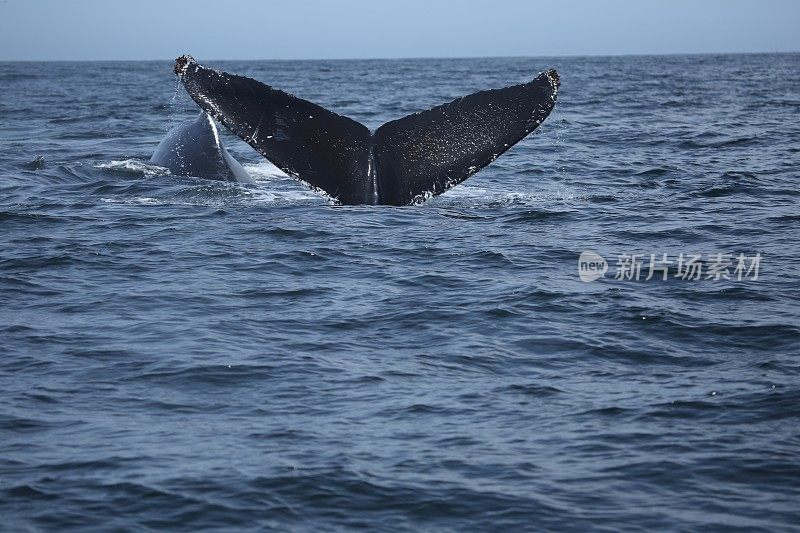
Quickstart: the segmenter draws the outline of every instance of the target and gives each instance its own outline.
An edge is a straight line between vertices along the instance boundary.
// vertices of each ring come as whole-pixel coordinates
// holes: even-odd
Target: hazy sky
[[[800,0],[787,0],[393,0],[0,0],[0,60],[105,59],[170,59],[187,52],[202,60],[219,59],[432,57],[580,55],[724,52],[800,51]]]

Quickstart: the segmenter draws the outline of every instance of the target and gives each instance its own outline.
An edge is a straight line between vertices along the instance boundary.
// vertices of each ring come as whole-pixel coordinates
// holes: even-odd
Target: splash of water
[[[180,79],[177,75],[175,78],[175,85],[173,93],[169,104],[170,108],[168,119],[165,131],[169,131],[171,129],[176,125],[177,119],[177,106],[180,89]]]

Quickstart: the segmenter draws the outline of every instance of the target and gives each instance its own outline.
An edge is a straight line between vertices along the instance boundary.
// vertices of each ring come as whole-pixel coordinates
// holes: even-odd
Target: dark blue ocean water
[[[404,207],[338,207],[277,171],[240,140],[226,133],[229,148],[258,181],[250,186],[172,177],[146,162],[169,126],[195,116],[197,106],[177,88],[170,63],[0,63],[0,525],[4,529],[189,530],[212,528],[430,530],[742,529],[787,530],[800,524],[800,195],[800,55],[283,62],[200,62],[280,87],[373,127],[473,91],[525,81],[547,67],[558,68],[562,83],[558,106],[539,131],[462,185],[423,205]],[[650,253],[673,260],[681,254],[701,254],[702,280],[681,279],[678,265],[645,281]],[[585,249],[601,254],[610,266],[605,278],[587,284],[578,277],[578,257]],[[640,254],[645,262],[641,279],[615,280],[619,254]],[[760,256],[758,279],[734,275],[737,255]],[[727,279],[705,279],[717,253],[733,257]]]

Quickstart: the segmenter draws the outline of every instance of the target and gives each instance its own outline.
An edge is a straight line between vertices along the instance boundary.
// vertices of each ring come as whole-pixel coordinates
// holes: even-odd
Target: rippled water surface
[[[170,63],[0,63],[0,525],[10,530],[79,528],[196,530],[205,528],[346,529],[625,529],[789,529],[800,523],[800,318],[798,157],[800,134],[800,55],[291,62],[200,62],[265,81],[372,126],[477,90],[526,81],[545,68],[557,67],[563,81],[558,106],[540,130],[465,183],[426,204],[401,208],[336,206],[278,171],[237,138],[225,133],[230,150],[257,179],[254,186],[173,177],[146,162],[169,126],[194,116],[197,108],[177,87]],[[616,257],[622,254],[762,254],[758,280],[682,280],[671,267],[668,280],[615,280]],[[578,256],[587,249],[607,257],[611,271],[600,281],[585,283],[578,277]]]

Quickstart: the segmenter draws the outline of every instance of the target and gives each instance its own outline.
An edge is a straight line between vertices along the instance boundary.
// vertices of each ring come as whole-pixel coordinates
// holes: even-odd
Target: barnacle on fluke
[[[176,59],[174,66],[174,73],[179,76],[183,75],[185,71],[189,64],[195,62],[194,58],[189,55],[182,55]]]

